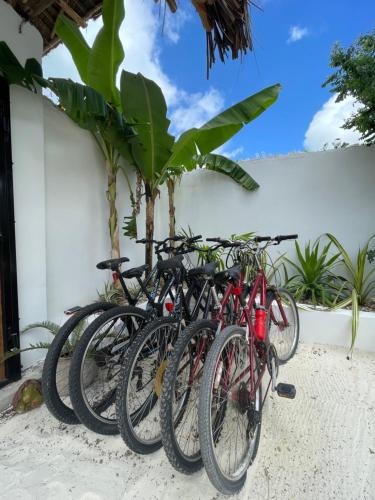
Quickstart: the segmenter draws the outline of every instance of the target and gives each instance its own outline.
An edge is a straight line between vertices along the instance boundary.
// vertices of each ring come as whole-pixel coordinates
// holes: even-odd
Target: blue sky
[[[173,132],[178,134],[187,127],[201,124],[226,107],[265,87],[278,82],[283,85],[279,100],[259,118],[247,126],[223,148],[223,152],[237,159],[296,151],[321,149],[324,143],[331,143],[337,136],[349,142],[356,142],[358,138],[354,132],[340,130],[340,125],[356,106],[352,99],[337,105],[327,89],[322,89],[321,84],[330,73],[328,65],[331,48],[337,40],[347,46],[361,34],[367,32],[375,25],[375,2],[371,0],[358,0],[354,3],[347,0],[303,0],[265,0],[262,5],[263,11],[252,8],[252,28],[255,52],[247,55],[242,62],[227,60],[225,65],[218,61],[211,70],[210,79],[206,80],[205,37],[199,19],[190,3],[180,0],[177,14],[167,13],[166,24],[162,33],[162,16],[152,0],[125,0],[126,18],[121,30],[121,36],[125,49],[125,67],[132,71],[139,71],[156,80],[164,90],[169,106]],[[47,76],[69,76],[79,80],[66,49],[59,47],[43,60]],[[92,41],[101,24],[101,20],[91,23],[84,33],[88,40]]]

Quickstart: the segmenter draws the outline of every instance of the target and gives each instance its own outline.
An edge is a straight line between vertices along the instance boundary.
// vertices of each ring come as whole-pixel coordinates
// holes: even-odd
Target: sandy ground
[[[245,487],[236,498],[245,499],[375,499],[375,354],[356,352],[351,361],[346,361],[344,349],[324,346],[300,345],[296,357],[286,366],[281,368],[279,380],[296,384],[297,397],[293,402],[271,395],[265,407],[260,447],[256,461],[249,471]],[[43,407],[30,413],[0,420],[0,499],[79,499],[86,500],[109,499],[215,499],[222,498],[211,485],[204,471],[189,477],[174,472],[161,450],[152,456],[137,456],[126,448],[120,437],[106,437],[97,435],[80,426],[68,426],[60,424]]]

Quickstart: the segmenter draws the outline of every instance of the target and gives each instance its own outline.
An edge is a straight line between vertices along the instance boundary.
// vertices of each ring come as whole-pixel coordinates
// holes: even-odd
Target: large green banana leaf
[[[135,74],[123,70],[121,77],[121,102],[124,115],[127,121],[133,124],[137,132],[137,140],[134,141],[132,147],[135,160],[144,177],[150,184],[154,185],[158,184],[158,179],[172,152],[172,148],[174,143],[174,137],[168,133],[170,122],[166,117],[167,109],[166,103],[162,92],[159,86],[154,82],[146,78],[141,73]]]
[[[119,92],[116,86],[116,76],[120,65],[124,58],[124,50],[119,35],[119,30],[124,18],[125,13],[124,8],[124,0],[105,0],[103,4],[103,25],[96,38],[92,47],[88,64],[88,79],[87,84],[99,91],[106,98],[108,102],[118,106],[120,102]]]
[[[72,57],[81,78],[84,83],[88,83],[88,63],[91,50],[78,27],[74,22],[61,13],[57,18],[55,26],[55,32],[61,39],[68,49]]]
[[[168,167],[176,166],[187,163],[193,157],[198,153],[204,155],[209,153],[225,143],[239,131],[243,126],[256,118],[275,102],[278,96],[281,86],[277,84],[261,91],[249,97],[229,108],[215,117],[199,128],[193,128],[183,133],[173,147],[173,152],[168,162]]]
[[[105,0],[103,3],[103,26],[98,33],[91,49],[88,45],[78,27],[70,20],[62,14],[58,16],[55,27],[56,32],[70,52],[83,82],[94,89],[103,94],[106,100],[114,105],[118,106],[120,101],[119,94],[116,84],[116,76],[120,65],[124,58],[124,51],[119,36],[119,30],[125,15],[123,0]]]
[[[55,93],[59,100],[59,104],[67,115],[76,123],[81,127],[101,136],[107,142],[117,149],[122,156],[126,158],[128,162],[134,163],[131,151],[130,140],[135,137],[134,131],[126,122],[122,114],[115,108],[109,105],[101,94],[92,88],[72,81],[67,79],[50,79],[47,82],[50,89]]]
[[[36,92],[35,82],[33,78],[34,73],[40,76],[42,73],[41,67],[39,63],[36,59],[28,59],[23,67],[9,47],[6,42],[2,41],[0,43],[0,73],[7,81],[9,85],[16,84],[34,92]]]
[[[245,189],[249,191],[253,191],[259,188],[259,184],[236,162],[222,155],[212,153],[205,155],[196,157],[196,167],[204,167],[209,170],[221,173],[229,177]]]

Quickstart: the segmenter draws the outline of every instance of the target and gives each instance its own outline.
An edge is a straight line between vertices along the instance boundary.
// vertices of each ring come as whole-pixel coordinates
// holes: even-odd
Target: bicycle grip
[[[278,242],[279,244],[281,241],[288,240],[294,240],[298,238],[298,234],[292,234],[290,235],[280,235],[275,237],[274,240]]]

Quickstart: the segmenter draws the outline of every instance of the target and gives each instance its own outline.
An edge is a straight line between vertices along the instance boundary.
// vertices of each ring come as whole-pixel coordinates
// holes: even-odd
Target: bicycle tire
[[[90,325],[85,331],[80,341],[75,350],[72,358],[69,376],[69,389],[71,401],[75,412],[79,419],[86,427],[95,432],[104,435],[114,435],[119,433],[116,419],[106,419],[95,413],[94,409],[89,405],[85,395],[85,390],[82,386],[81,370],[84,362],[86,353],[91,341],[99,330],[112,319],[119,318],[126,315],[131,317],[136,316],[141,318],[147,321],[149,316],[143,309],[133,306],[118,306],[107,311],[94,321]]]
[[[274,299],[275,292],[271,292],[272,299],[268,298],[268,303],[267,307],[268,315],[268,333],[271,342],[273,342],[278,353],[279,365],[286,364],[295,354],[298,346],[300,325],[298,309],[293,295],[287,290],[283,288],[279,288],[275,291],[280,297],[284,296],[290,302],[290,309],[294,317],[294,332],[292,340],[290,349],[286,351],[286,353],[283,352],[283,341],[279,339],[283,332],[275,333],[272,332],[272,320],[270,312],[270,308]]]
[[[72,408],[65,403],[59,393],[56,380],[57,368],[61,353],[66,342],[71,334],[81,321],[85,320],[90,316],[101,311],[105,311],[116,306],[116,304],[105,302],[98,302],[86,306],[82,308],[62,325],[57,334],[54,338],[49,348],[44,362],[42,376],[42,390],[45,403],[50,413],[59,421],[69,425],[79,424],[80,421]]]
[[[243,472],[238,479],[229,479],[221,470],[216,460],[214,449],[217,442],[213,443],[211,428],[211,390],[215,381],[216,373],[216,369],[219,357],[225,345],[231,337],[242,336],[245,338],[245,332],[240,326],[232,325],[224,329],[215,339],[208,354],[204,369],[200,390],[198,414],[199,434],[200,438],[202,459],[208,476],[211,482],[217,490],[226,495],[231,495],[236,493],[242,489],[246,480],[247,474],[247,468]],[[261,408],[259,422],[256,427],[256,435],[254,445],[251,454],[247,459],[249,460],[247,467],[251,465],[257,453],[259,445],[261,426]],[[261,383],[258,389],[258,405],[262,400]],[[259,364],[256,356],[256,369],[259,377]]]
[[[213,336],[214,336],[218,326],[215,321],[204,319],[190,324],[183,332],[175,344],[173,354],[165,373],[161,398],[160,403],[160,415],[162,442],[168,459],[172,466],[178,471],[188,475],[198,471],[203,467],[202,457],[199,449],[189,456],[182,451],[177,439],[176,432],[179,425],[184,426],[183,417],[186,410],[186,401],[183,402],[184,408],[180,411],[181,415],[176,418],[174,414],[174,399],[179,368],[182,359],[186,349],[194,336],[198,335],[200,331],[204,331],[211,330]],[[198,433],[198,427],[192,431]],[[190,387],[188,397],[190,397]]]
[[[153,386],[152,391],[143,404],[135,411],[131,412],[128,402],[130,391],[130,386],[133,379],[133,370],[138,358],[141,354],[148,339],[152,339],[153,334],[164,327],[170,325],[179,325],[175,318],[158,318],[147,324],[134,341],[124,357],[118,384],[117,388],[116,403],[116,411],[120,435],[128,447],[133,451],[140,454],[149,454],[154,452],[161,448],[162,444],[161,435],[161,430],[158,437],[145,441],[137,435],[134,428],[146,418],[154,408],[159,398],[156,393],[155,385]],[[144,408],[148,405],[150,411],[145,415]],[[136,391],[140,390],[136,387]],[[134,421],[137,424],[133,425]]]

